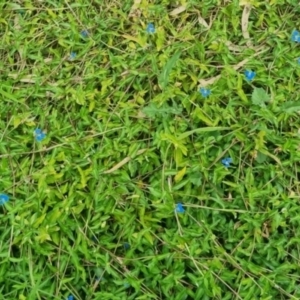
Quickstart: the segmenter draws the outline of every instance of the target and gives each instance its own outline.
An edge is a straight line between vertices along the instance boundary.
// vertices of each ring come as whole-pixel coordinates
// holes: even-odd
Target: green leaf
[[[267,151],[266,149],[260,148],[259,151],[263,154],[268,156],[275,160],[280,166],[281,164],[281,163],[280,159],[276,156]]]
[[[297,112],[300,111],[300,101],[288,101],[284,103],[281,108],[281,111],[289,113]]]
[[[186,172],[186,167],[185,167],[177,173],[175,177],[175,181],[176,183],[180,181],[181,181],[184,176]]]
[[[264,89],[260,88],[254,88],[254,91],[252,93],[252,103],[259,106],[264,107],[265,107],[265,103],[270,101],[270,97]]]
[[[172,69],[175,65],[179,58],[181,54],[181,52],[176,52],[166,64],[163,69],[162,72],[159,77],[159,84],[162,90],[165,89],[168,83],[170,73]]]
[[[160,107],[156,104],[155,103],[151,103],[151,104],[143,108],[143,113],[145,113],[148,117],[152,118],[156,118],[158,116],[162,116],[166,117],[167,115],[172,114],[178,115],[181,114],[182,110],[181,108],[175,105],[171,106],[170,106],[165,103],[161,106]]]
[[[180,140],[185,138],[195,133],[209,132],[216,131],[226,130],[230,130],[232,128],[226,127],[202,127],[204,128],[199,128],[189,131],[186,132],[178,136],[179,141]]]

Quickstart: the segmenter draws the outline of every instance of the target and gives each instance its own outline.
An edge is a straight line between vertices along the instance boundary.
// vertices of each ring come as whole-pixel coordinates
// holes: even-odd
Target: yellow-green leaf
[[[194,115],[202,121],[207,125],[210,126],[214,126],[213,122],[206,116],[204,114],[198,106],[194,111],[193,114]]]
[[[36,241],[40,242],[41,243],[42,243],[48,240],[49,241],[51,241],[51,237],[50,237],[49,233],[48,233],[46,228],[41,228],[39,231],[39,232],[38,236],[35,237]]]
[[[81,178],[81,187],[84,188],[86,187],[86,179],[85,174],[82,169],[78,166],[77,167],[77,168],[80,174]]]
[[[146,232],[145,231],[144,236],[151,245],[153,245],[153,239],[152,235],[148,232]]]
[[[248,103],[248,99],[246,95],[243,90],[244,89],[237,89],[237,92],[241,99],[242,100],[247,103]]]
[[[182,162],[182,157],[183,157],[181,149],[178,148],[174,150],[174,158],[177,166],[181,164],[180,163]]]
[[[175,177],[175,182],[177,182],[181,181],[184,176],[186,173],[186,167],[185,167],[177,173]]]
[[[42,224],[42,223],[44,220],[46,216],[46,214],[41,215],[39,218],[36,219],[33,225],[34,228],[38,228],[39,225]]]
[[[157,33],[156,45],[157,51],[160,51],[163,47],[165,43],[165,32],[163,28],[158,28]]]

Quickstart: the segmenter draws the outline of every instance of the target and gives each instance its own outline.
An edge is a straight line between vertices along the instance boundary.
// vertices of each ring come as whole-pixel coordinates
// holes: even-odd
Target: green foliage
[[[169,76],[172,69],[178,61],[179,58],[181,54],[180,52],[176,52],[167,62],[165,66],[164,66],[162,71],[159,77],[158,76],[159,83],[163,90],[164,89],[165,89],[167,85],[169,80]]]
[[[180,115],[182,111],[182,110],[179,106],[178,108],[176,103],[173,103],[172,107],[165,103],[163,103],[163,105],[159,107],[154,103],[150,103],[149,105],[143,108],[143,112],[149,117],[151,118],[155,118],[159,116],[165,117],[169,117],[169,115]]]
[[[281,110],[288,113],[292,113],[300,111],[300,101],[287,101],[282,105]]]
[[[76,300],[129,299],[187,299],[300,299],[298,263],[300,258],[298,249],[300,232],[299,183],[299,84],[300,68],[296,61],[299,56],[299,47],[289,38],[293,29],[300,29],[296,16],[299,11],[298,1],[253,1],[247,28],[250,39],[245,38],[246,33],[241,27],[245,1],[170,1],[85,1],[20,1],[0,3],[1,40],[0,55],[1,83],[0,154],[1,175],[0,192],[10,195],[10,201],[0,207],[0,299],[39,300],[62,300],[72,294]],[[47,134],[42,143],[35,140],[33,133],[38,127]],[[244,79],[245,69],[253,70],[257,74],[253,83]],[[198,91],[203,85],[211,90],[211,95],[204,99]],[[145,28],[150,21],[156,26],[155,34],[147,34]],[[183,203],[185,213],[175,214],[176,203]],[[224,157],[232,158],[232,165],[227,168],[221,164]],[[88,30],[89,36],[81,38],[81,30]],[[72,51],[77,56],[70,60]]]
[[[268,95],[264,89],[260,88],[254,88],[254,89],[252,93],[252,103],[261,107],[265,107],[267,105],[265,105],[270,99],[269,95]]]

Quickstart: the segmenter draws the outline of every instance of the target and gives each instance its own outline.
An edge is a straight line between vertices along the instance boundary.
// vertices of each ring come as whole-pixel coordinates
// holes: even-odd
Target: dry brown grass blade
[[[252,6],[250,4],[246,4],[244,7],[241,21],[242,33],[245,40],[246,38],[247,42],[247,46],[252,46],[252,44],[250,40],[250,36],[248,30],[249,18]]]
[[[250,59],[261,54],[266,51],[270,49],[267,48],[263,49],[263,46],[256,49],[257,52],[250,57],[245,59],[237,64],[233,66],[234,70],[238,70],[244,66],[246,64],[247,64]],[[214,83],[221,78],[221,75],[217,75],[217,76],[207,79],[200,79],[199,81],[200,87],[205,87]]]
[[[103,172],[103,174],[109,174],[119,169],[124,165],[129,162],[132,158],[133,157],[127,157],[125,158],[113,167],[112,168],[108,170]],[[136,155],[139,155],[145,152],[148,149],[142,149],[138,150]]]
[[[140,17],[141,13],[140,9],[138,8],[140,8],[141,0],[135,0],[131,8],[128,16],[129,18],[132,17]]]
[[[168,14],[171,16],[175,16],[185,11],[186,10],[186,6],[184,5],[182,5],[173,10]]]

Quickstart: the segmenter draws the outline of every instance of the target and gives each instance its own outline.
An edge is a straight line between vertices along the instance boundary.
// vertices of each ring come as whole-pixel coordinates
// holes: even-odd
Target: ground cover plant
[[[300,133],[299,128],[300,23],[298,17],[300,10],[298,2],[293,0],[247,1],[146,0],[2,1],[0,5],[0,97],[1,101],[0,114],[0,299],[38,300],[47,299],[172,299],[176,300],[191,299],[300,299],[299,270],[300,251],[299,160]]]

